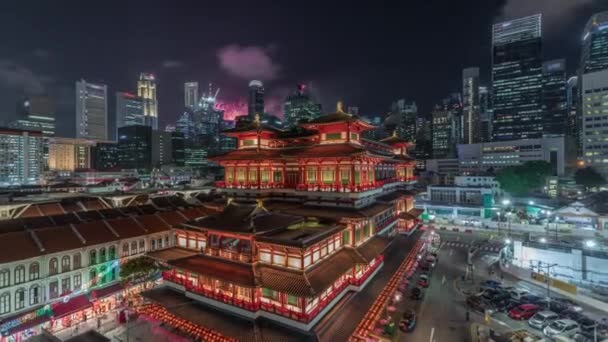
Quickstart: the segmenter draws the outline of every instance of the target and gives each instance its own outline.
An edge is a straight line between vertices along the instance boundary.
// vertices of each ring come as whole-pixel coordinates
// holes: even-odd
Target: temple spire
[[[337,103],[337,107],[336,111],[339,113],[343,113],[343,105],[342,101],[338,101]]]

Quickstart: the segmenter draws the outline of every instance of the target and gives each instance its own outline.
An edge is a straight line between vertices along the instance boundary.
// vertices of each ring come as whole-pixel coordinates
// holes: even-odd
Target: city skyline
[[[608,5],[593,1],[582,1],[553,8],[543,1],[523,6],[519,0],[491,3],[471,2],[465,6],[402,5],[389,11],[329,6],[321,13],[304,10],[298,12],[300,21],[318,16],[318,25],[305,25],[295,33],[300,39],[290,39],[276,29],[281,24],[287,25],[292,16],[279,9],[262,6],[252,9],[241,6],[239,11],[231,12],[217,8],[218,17],[201,27],[187,26],[181,29],[166,26],[176,21],[189,22],[187,12],[197,6],[193,4],[171,9],[167,12],[152,2],[140,16],[159,20],[144,33],[134,32],[140,17],[131,14],[137,6],[131,2],[116,19],[116,25],[105,34],[103,23],[111,13],[101,8],[96,18],[84,17],[70,23],[59,23],[62,17],[78,10],[77,6],[62,13],[43,4],[23,17],[54,27],[53,31],[41,33],[6,19],[5,25],[15,24],[23,38],[20,44],[11,38],[0,68],[0,88],[6,90],[0,101],[0,107],[9,117],[19,94],[49,92],[58,98],[58,118],[73,117],[68,111],[74,109],[71,86],[80,78],[108,85],[108,92],[134,91],[133,85],[140,73],[151,72],[158,76],[159,128],[176,121],[183,109],[183,83],[189,81],[212,82],[222,89],[223,102],[232,102],[247,97],[247,83],[253,79],[261,79],[265,84],[267,112],[280,114],[283,101],[296,83],[312,83],[312,92],[326,108],[332,108],[337,99],[357,105],[364,115],[386,114],[395,97],[418,102],[423,114],[429,114],[433,104],[449,93],[461,89],[460,73],[464,67],[479,66],[481,84],[489,85],[491,30],[492,23],[536,13],[543,13],[543,47],[545,59],[567,58],[568,75],[572,75],[580,57],[582,36],[585,23],[593,13],[608,9]],[[373,29],[350,27],[346,33],[334,19],[375,21],[377,17],[395,15],[388,12],[403,13],[403,25],[388,24],[372,25]],[[455,24],[457,17],[472,9],[486,15],[476,16],[468,23],[459,22],[460,38],[433,45]],[[217,20],[223,14],[235,17],[243,23],[222,34],[210,34],[207,25],[222,25]],[[250,31],[248,19],[240,14],[246,10],[260,12],[260,16],[276,18],[268,24],[260,24]],[[84,57],[81,45],[92,44],[83,38],[87,35],[95,37],[96,45],[103,51],[112,49],[113,53]],[[434,15],[434,27],[421,35],[419,29],[424,23],[422,14]],[[411,51],[416,46],[421,52],[397,58],[403,50]],[[187,44],[173,38],[179,35],[186,40],[199,40],[198,44]],[[441,51],[456,51],[447,62]],[[73,28],[85,22],[90,22],[82,32]],[[357,47],[366,53],[352,53],[348,46]],[[16,7],[4,13],[20,14],[22,9]],[[398,46],[392,43],[397,39],[411,43]],[[344,51],[337,54],[323,53],[330,50]],[[419,68],[425,62],[434,67]],[[313,41],[318,48],[308,48]],[[60,41],[55,47],[49,44],[54,41]]]

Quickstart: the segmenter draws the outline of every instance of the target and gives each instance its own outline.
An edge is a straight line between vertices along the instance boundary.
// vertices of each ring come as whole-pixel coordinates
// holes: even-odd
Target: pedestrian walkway
[[[89,330],[94,330],[100,333],[105,335],[109,332],[118,328],[120,324],[118,322],[116,318],[116,308],[99,317],[99,322],[97,318],[91,318],[84,322],[80,322],[80,323],[69,328],[64,329],[55,333],[54,335],[63,341],[80,334],[85,332]]]
[[[446,241],[443,246],[458,248],[462,248],[467,249],[471,247],[470,243],[461,242],[457,241]],[[489,246],[485,245],[486,246],[482,246],[477,250],[481,251],[494,253],[498,253],[502,247],[494,245]]]

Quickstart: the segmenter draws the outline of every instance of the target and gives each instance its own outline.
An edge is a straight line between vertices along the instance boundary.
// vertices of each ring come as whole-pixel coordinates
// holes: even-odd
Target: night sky
[[[266,84],[268,111],[281,115],[281,101],[300,82],[310,83],[326,111],[333,110],[337,99],[359,106],[363,115],[386,114],[393,99],[402,98],[416,101],[424,114],[428,112],[432,104],[454,91],[461,91],[461,68],[480,65],[484,82],[489,83],[491,24],[497,21],[542,12],[545,59],[567,57],[569,72],[574,73],[579,57],[583,26],[593,12],[608,10],[608,0],[438,0],[382,2],[369,0],[366,5],[354,6],[354,2],[320,1],[290,1],[281,6],[266,1],[77,1],[3,1],[0,6],[0,116],[6,121],[14,116],[16,100],[23,94],[50,93],[59,101],[60,135],[73,135],[74,99],[74,80],[81,79],[109,84],[110,112],[114,112],[114,91],[134,91],[139,73],[145,71],[156,73],[158,81],[160,127],[174,122],[183,109],[183,81],[195,80],[205,84],[211,81],[221,88],[219,99],[230,102],[246,96],[248,79],[262,79]]]

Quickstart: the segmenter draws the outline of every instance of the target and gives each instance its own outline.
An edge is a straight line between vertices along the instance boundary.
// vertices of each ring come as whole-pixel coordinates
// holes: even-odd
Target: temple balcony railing
[[[411,183],[416,181],[416,177],[396,177],[394,178],[389,178],[363,184],[320,183],[300,183],[294,186],[296,191],[309,192],[323,192],[346,193],[359,193],[382,188],[385,186],[394,185],[398,185],[404,183]],[[281,189],[292,189],[293,187],[286,187],[284,183],[260,182],[262,183],[236,182],[217,181],[215,185],[220,189],[262,190]]]

